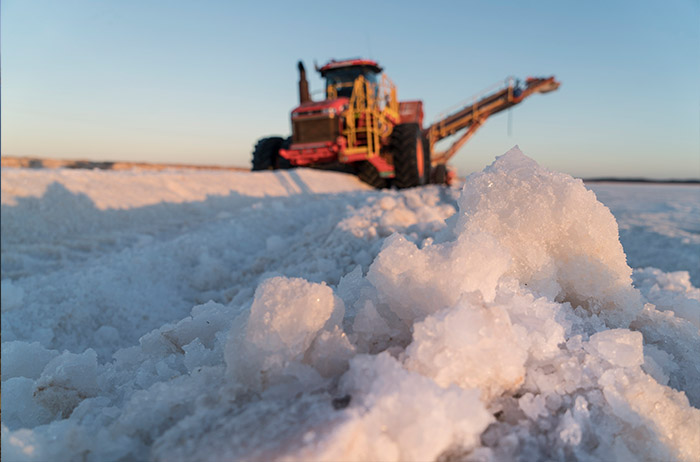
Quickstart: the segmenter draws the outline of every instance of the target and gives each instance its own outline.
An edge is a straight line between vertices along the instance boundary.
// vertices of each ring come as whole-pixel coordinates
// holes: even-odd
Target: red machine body
[[[346,144],[345,138],[341,134],[344,128],[344,120],[340,116],[347,107],[349,99],[345,97],[335,99],[304,103],[294,109],[291,114],[293,133],[291,147],[279,150],[280,155],[288,160],[295,166],[306,166],[311,164],[333,162],[343,155]],[[323,137],[328,133],[336,133],[336,138],[328,140]],[[320,129],[316,128],[321,124],[326,125]]]

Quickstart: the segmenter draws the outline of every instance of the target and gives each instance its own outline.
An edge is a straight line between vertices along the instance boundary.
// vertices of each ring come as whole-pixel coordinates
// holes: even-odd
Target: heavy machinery
[[[449,160],[490,116],[515,106],[532,94],[555,91],[560,85],[553,76],[545,78],[528,78],[523,82],[510,78],[486,91],[427,127],[423,127],[423,103],[419,100],[398,102],[395,85],[386,76],[376,61],[358,58],[339,61],[334,60],[316,69],[326,81],[325,100],[313,101],[310,95],[305,69],[302,62],[298,63],[300,75],[299,86],[300,105],[291,111],[292,137],[285,139],[278,137],[269,137],[259,140],[253,153],[252,170],[281,169],[301,166],[337,169],[354,172],[363,181],[376,188],[392,185],[398,188],[406,188],[431,183],[447,183],[450,179],[446,165]],[[454,135],[459,135],[447,150],[439,152],[433,151],[437,142]]]

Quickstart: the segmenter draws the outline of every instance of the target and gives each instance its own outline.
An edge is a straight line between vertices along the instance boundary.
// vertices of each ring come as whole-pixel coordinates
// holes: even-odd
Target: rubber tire
[[[282,146],[284,140],[280,137],[266,137],[268,138],[263,138],[258,141],[253,152],[252,165],[252,171],[256,171],[274,169],[277,167],[277,159],[279,156],[279,150]]]
[[[410,188],[423,184],[425,180],[424,176],[418,172],[417,147],[420,142],[422,147],[421,131],[419,125],[414,123],[408,124],[401,124],[394,127],[390,140],[390,147],[393,159],[395,176],[393,183],[398,189]]]
[[[276,165],[275,165],[277,169],[290,169],[294,167],[289,160],[279,155],[279,149],[276,158]],[[291,145],[292,140],[290,136],[282,142],[281,148],[288,149]]]
[[[431,155],[430,144],[428,138],[423,137],[422,142],[423,142],[424,162],[424,184],[430,184],[431,182],[432,169],[431,164]]]
[[[433,180],[435,184],[447,185],[447,170],[445,164],[438,164],[433,170]]]
[[[357,162],[356,170],[356,174],[360,180],[376,189],[381,189],[387,187],[387,183],[386,179],[381,177],[377,169],[368,161],[363,161],[361,162]]]

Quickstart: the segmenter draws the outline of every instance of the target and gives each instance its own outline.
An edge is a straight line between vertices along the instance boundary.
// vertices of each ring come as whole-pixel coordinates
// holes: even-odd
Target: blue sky
[[[251,148],[260,136],[290,133],[289,112],[298,102],[296,60],[303,59],[309,69],[332,58],[370,57],[379,61],[397,86],[399,99],[423,99],[428,123],[448,108],[508,76],[555,75],[563,84],[558,92],[534,96],[508,113],[492,117],[453,159],[461,175],[480,169],[515,144],[543,165],[578,176],[641,176],[659,178],[700,178],[700,1],[670,0],[662,2],[568,1],[352,2],[314,2],[148,1],[6,0],[1,3],[2,77],[2,155],[249,166]],[[322,90],[322,80],[311,70],[311,90]]]

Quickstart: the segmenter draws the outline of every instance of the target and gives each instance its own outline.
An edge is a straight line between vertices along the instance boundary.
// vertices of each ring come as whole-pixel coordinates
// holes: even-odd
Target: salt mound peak
[[[483,171],[491,173],[501,171],[507,172],[509,175],[518,176],[518,172],[523,172],[524,175],[528,176],[531,172],[539,167],[536,161],[525,155],[520,149],[518,145],[516,145],[501,156],[497,156],[495,161],[491,165],[486,167]]]
[[[599,315],[612,327],[625,327],[643,309],[639,294],[632,286],[631,271],[619,239],[617,224],[612,214],[581,181],[567,174],[549,171],[521,152],[517,145],[482,171],[468,177],[458,202],[459,212],[452,221],[446,242],[420,247],[398,234],[386,240],[383,249],[369,269],[368,280],[378,289],[380,302],[385,303],[408,327],[425,316],[456,304],[466,294],[477,293],[488,303],[494,300],[501,285],[513,284],[555,302],[570,302],[574,308],[580,306],[592,315]]]
[[[512,261],[504,276],[512,277],[538,294],[559,302],[568,300],[574,307],[580,306],[595,314],[600,314],[613,325],[626,326],[642,308],[638,292],[632,288],[631,273],[619,237],[617,224],[612,214],[580,180],[563,173],[549,171],[526,156],[515,146],[483,171],[472,175],[466,181],[459,203],[459,213],[453,232],[457,235],[488,233],[498,241],[499,246],[509,253]]]

